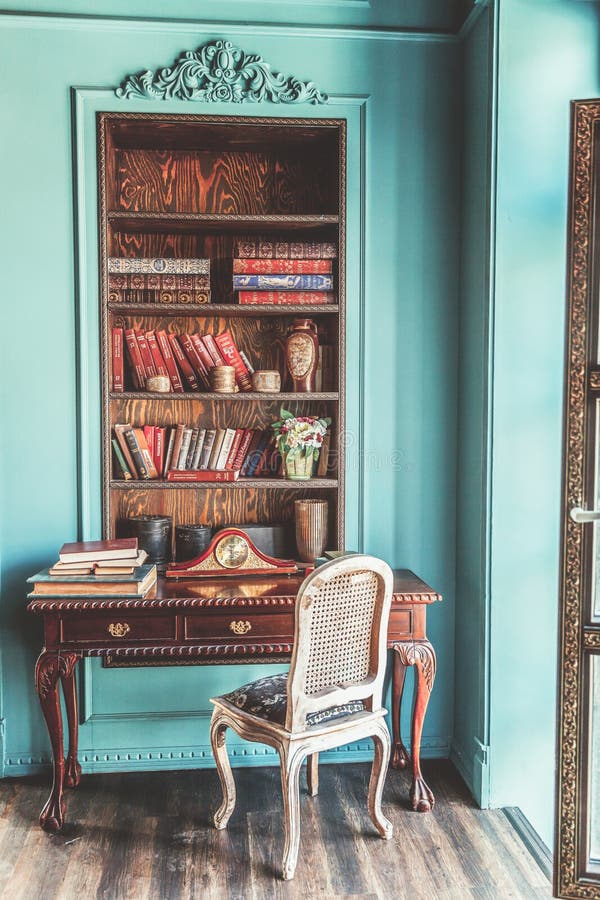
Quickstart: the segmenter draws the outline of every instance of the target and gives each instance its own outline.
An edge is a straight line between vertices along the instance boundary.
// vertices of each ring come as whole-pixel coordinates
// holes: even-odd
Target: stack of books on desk
[[[147,552],[138,548],[137,537],[115,540],[69,543],[63,545],[59,554],[59,559],[52,567],[45,569],[28,579],[33,585],[32,595],[59,596],[69,595],[82,597],[95,596],[145,597],[154,586],[157,578],[156,565],[145,565]]]

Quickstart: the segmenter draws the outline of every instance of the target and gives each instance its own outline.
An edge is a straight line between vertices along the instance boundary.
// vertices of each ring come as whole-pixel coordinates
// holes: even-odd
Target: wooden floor
[[[84,776],[79,789],[68,793],[68,822],[59,836],[46,835],[35,823],[48,791],[47,778],[0,782],[0,896],[12,900],[84,900],[88,898],[174,900],[225,898],[339,898],[420,898],[452,900],[551,897],[550,885],[501,810],[478,811],[449,763],[425,764],[424,773],[437,798],[433,814],[416,814],[407,809],[408,774],[390,771],[384,794],[384,810],[395,826],[393,840],[386,842],[377,837],[365,809],[369,765],[321,765],[319,797],[309,798],[301,778],[302,839],[296,877],[291,883],[279,880],[282,846],[282,810],[278,769],[236,769],[239,802],[225,833],[212,829],[210,817],[221,796],[215,771]]]

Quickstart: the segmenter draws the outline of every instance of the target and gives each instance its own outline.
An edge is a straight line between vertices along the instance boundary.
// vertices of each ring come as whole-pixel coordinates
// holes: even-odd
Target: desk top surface
[[[154,607],[209,607],[214,606],[275,604],[292,605],[303,580],[303,575],[292,575],[230,577],[191,579],[171,579],[159,578],[156,585],[145,598],[87,597],[29,596],[28,609],[33,612],[48,612],[59,609],[82,609],[110,607],[114,606],[150,609]],[[441,600],[442,596],[408,569],[394,570],[394,587],[393,604],[429,604]]]

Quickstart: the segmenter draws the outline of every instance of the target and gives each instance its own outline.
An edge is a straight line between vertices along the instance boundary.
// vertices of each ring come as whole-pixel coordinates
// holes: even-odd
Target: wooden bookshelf
[[[174,524],[197,523],[220,527],[233,523],[282,522],[292,519],[294,500],[306,497],[328,499],[330,514],[330,546],[344,547],[344,419],[345,199],[345,122],[333,119],[289,119],[100,113],[98,117],[102,373],[103,525],[105,536],[114,536],[119,518],[145,513],[172,515]],[[281,477],[243,478],[231,483],[181,484],[159,480],[126,482],[113,477],[111,439],[115,423],[168,426],[181,422],[209,427],[267,428],[278,417],[281,405],[296,414],[332,417],[331,465],[326,477],[298,483]],[[258,368],[280,368],[284,339],[297,316],[316,320],[321,342],[332,346],[333,366],[329,382],[321,392],[299,393],[283,386],[281,394],[238,393],[224,396],[206,391],[160,394],[136,390],[126,376],[124,393],[111,391],[111,327],[220,334],[226,328]],[[338,246],[333,303],[319,306],[237,305],[230,278],[234,241],[248,234],[279,240],[334,241]],[[211,261],[211,304],[109,302],[108,258],[112,256],[143,257],[208,257]]]

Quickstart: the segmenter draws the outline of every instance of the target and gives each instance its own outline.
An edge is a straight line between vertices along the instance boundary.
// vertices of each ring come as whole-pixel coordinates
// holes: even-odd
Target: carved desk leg
[[[65,763],[65,770],[64,783],[66,787],[72,788],[77,787],[81,779],[81,767],[78,761],[78,720],[75,671],[76,665],[80,657],[76,654],[67,654],[61,658],[64,663],[64,672],[61,668],[60,674],[67,716],[69,741],[68,748],[68,753]]]
[[[436,658],[434,649],[428,641],[407,641],[395,644],[394,649],[400,658],[400,662],[405,666],[414,665],[416,670],[416,694],[413,712],[411,747],[413,774],[413,780],[410,792],[410,798],[413,810],[421,812],[428,812],[433,808],[435,801],[433,794],[423,778],[420,767],[420,745],[425,715],[435,676],[436,666]]]
[[[64,668],[64,661],[57,653],[43,651],[37,661],[35,673],[36,688],[51,741],[54,771],[52,788],[49,798],[40,815],[40,825],[47,831],[54,833],[59,832],[64,823],[65,807],[63,796],[63,785],[65,764],[64,759],[62,718],[58,682]]]
[[[410,763],[410,757],[401,737],[401,707],[407,667],[402,660],[399,652],[394,652],[393,657],[392,698],[393,755],[391,764],[393,768],[406,769]]]

